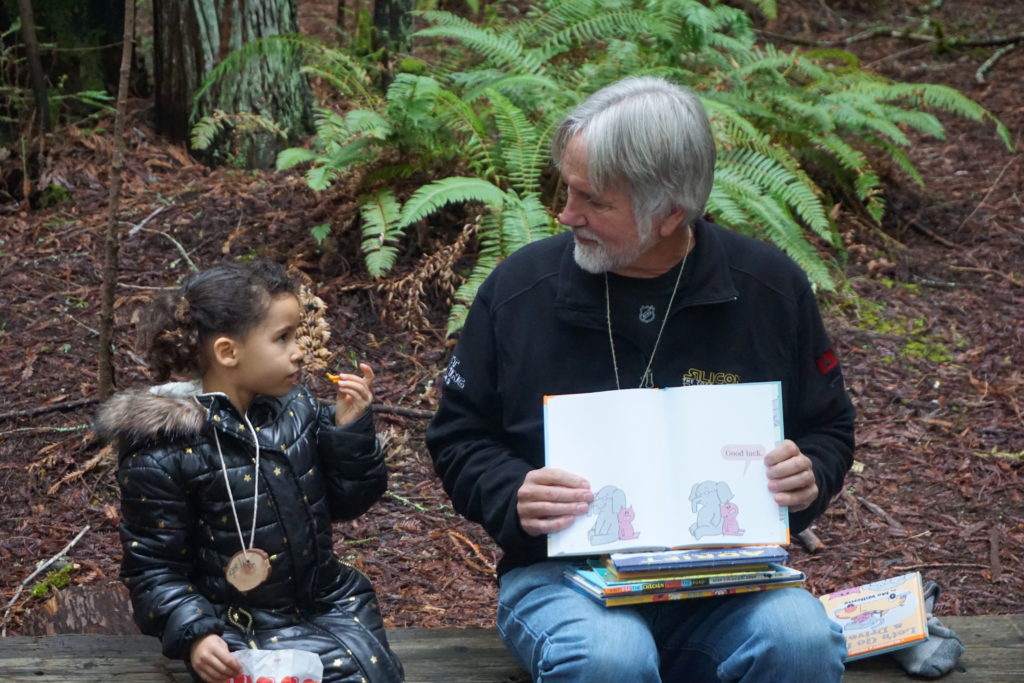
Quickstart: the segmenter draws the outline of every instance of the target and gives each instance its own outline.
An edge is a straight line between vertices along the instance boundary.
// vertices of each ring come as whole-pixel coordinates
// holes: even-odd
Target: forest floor
[[[999,46],[966,46],[937,53],[932,44],[886,34],[843,44],[884,77],[952,85],[981,103],[1011,128],[1017,152],[1008,152],[989,125],[944,116],[947,140],[917,139],[909,154],[928,184],[922,188],[892,171],[888,189],[889,211],[881,228],[846,210],[838,220],[851,250],[843,276],[850,293],[823,297],[823,310],[858,410],[856,463],[843,492],[813,528],[825,547],[813,554],[794,542],[790,564],[807,572],[809,589],[816,594],[917,569],[943,587],[938,614],[992,614],[1024,611],[1024,219],[1024,86],[1024,47],[1009,52],[978,82],[974,74]],[[328,306],[336,366],[357,355],[377,368],[378,427],[389,436],[390,491],[367,515],[336,527],[336,552],[368,574],[377,587],[388,626],[461,627],[493,624],[497,549],[477,525],[462,520],[452,509],[431,467],[421,436],[438,397],[437,380],[451,342],[444,337],[445,293],[416,269],[424,257],[456,240],[457,227],[421,235],[388,282],[371,281],[360,264],[353,198],[344,183],[314,195],[297,172],[269,173],[206,168],[152,132],[150,100],[133,100],[121,214],[135,228],[122,242],[116,318],[117,376],[121,388],[149,382],[132,345],[132,317],[154,291],[222,258],[272,257],[307,272]],[[68,187],[71,198],[51,208],[26,210],[18,201],[0,205],[0,563],[0,611],[7,607],[26,577],[89,526],[70,552],[73,585],[99,586],[117,578],[120,553],[115,463],[87,429],[96,410],[96,349],[103,233],[107,219],[111,135],[100,130],[64,129],[46,143],[42,182]],[[926,2],[807,2],[781,4],[785,16],[764,26],[766,38],[784,47],[842,40],[883,22],[895,30],[919,28]],[[974,38],[1021,34],[1024,20],[1009,2],[946,2],[930,12],[950,36]],[[35,632],[28,615],[38,603],[22,592],[3,625],[9,634]],[[310,228],[328,221],[336,227],[322,247],[310,235]],[[308,386],[326,397],[332,388],[313,375]],[[10,160],[0,163],[0,179],[14,177]]]

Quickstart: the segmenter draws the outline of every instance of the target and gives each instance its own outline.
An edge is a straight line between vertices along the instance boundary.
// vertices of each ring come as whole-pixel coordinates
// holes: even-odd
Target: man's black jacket
[[[483,525],[505,552],[498,573],[546,558],[546,538],[524,534],[516,510],[516,493],[529,470],[544,466],[542,396],[616,389],[606,313],[604,276],[586,273],[574,262],[572,235],[565,233],[525,246],[499,265],[480,288],[445,374],[441,405],[427,432],[427,443],[445,488],[459,513]],[[696,245],[688,261],[654,361],[654,382],[660,388],[699,383],[782,381],[785,435],[811,458],[820,495],[808,509],[790,515],[791,531],[800,531],[822,512],[839,489],[852,462],[854,413],[831,342],[823,326],[814,293],[803,271],[777,248],[701,220],[695,224]],[[623,388],[635,387],[648,361],[654,335],[642,336],[643,325],[622,324],[625,315],[651,319],[650,307],[663,308],[668,298],[663,282],[650,284],[616,277],[613,297],[616,359]],[[650,329],[656,331],[664,312],[656,309]],[[675,268],[659,279],[675,283]]]

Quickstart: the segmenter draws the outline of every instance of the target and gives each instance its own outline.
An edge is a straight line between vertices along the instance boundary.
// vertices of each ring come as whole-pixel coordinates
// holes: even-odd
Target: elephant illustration
[[[589,507],[587,516],[597,516],[595,523],[588,531],[588,537],[591,545],[599,545],[619,540],[619,511],[626,506],[626,495],[622,490],[612,485],[606,485],[598,491]]]
[[[727,483],[723,481],[709,481],[695,483],[688,498],[691,504],[691,511],[697,514],[696,522],[689,527],[689,531],[695,540],[700,540],[703,536],[716,535],[721,535],[723,526],[722,505],[733,499],[733,494]]]

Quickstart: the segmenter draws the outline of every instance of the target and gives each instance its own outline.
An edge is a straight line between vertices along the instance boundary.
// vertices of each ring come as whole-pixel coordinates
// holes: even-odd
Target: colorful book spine
[[[630,572],[641,571],[685,569],[700,567],[723,566],[764,563],[783,563],[789,558],[788,552],[779,546],[747,546],[727,548],[711,548],[700,550],[618,553],[610,554],[610,560],[617,574],[626,574]]]
[[[711,597],[716,597],[783,588],[800,586],[804,582],[798,581],[763,584],[757,584],[664,592],[659,593],[618,595],[605,597],[594,592],[574,581],[569,581],[569,585],[582,594],[608,607],[642,604]]]
[[[601,560],[590,560],[591,566],[599,566],[608,572],[608,576],[622,582],[649,579],[670,579],[711,576],[741,572],[765,571],[771,568],[775,563],[762,563],[686,568],[659,570],[618,572],[607,555]]]
[[[593,566],[589,569],[603,585],[603,593],[608,594],[625,594],[638,592],[665,591],[731,584],[771,581],[792,573],[778,565],[757,571],[745,571],[710,574],[688,577],[669,577],[632,581],[620,581],[606,568]]]

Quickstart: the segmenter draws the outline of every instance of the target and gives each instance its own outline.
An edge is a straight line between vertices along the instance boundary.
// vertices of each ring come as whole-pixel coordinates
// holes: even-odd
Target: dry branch
[[[887,513],[884,509],[862,497],[855,497],[862,505],[875,514],[881,517],[900,535],[907,535],[907,532],[901,524]]]
[[[10,419],[25,417],[33,417],[42,414],[58,411],[69,410],[96,403],[99,399],[94,397],[90,397],[67,402],[41,406],[30,409],[11,411],[4,413],[0,413],[0,421]]]
[[[76,536],[73,540],[66,545],[62,550],[45,562],[41,564],[27,577],[22,581],[15,593],[7,605],[3,617],[0,622],[4,626],[0,632],[0,637],[6,637],[6,623],[12,608],[26,585],[37,575],[63,556],[90,530],[91,526],[87,524]]]
[[[114,146],[111,164],[111,183],[109,195],[109,211],[104,243],[104,257],[101,293],[101,304],[98,364],[98,394],[102,399],[110,396],[114,387],[113,345],[114,308],[119,244],[117,214],[119,209],[126,144],[124,133],[129,82],[131,70],[131,59],[135,18],[135,4],[133,0],[125,0],[124,35],[120,69],[114,132]]]

